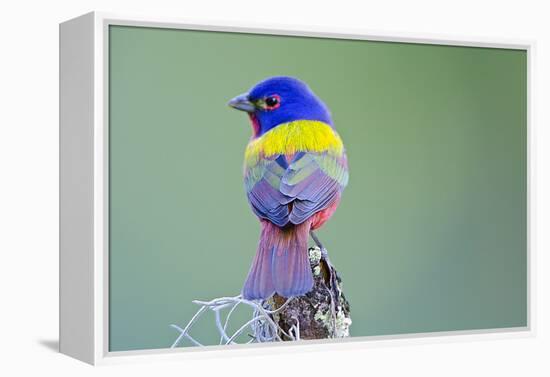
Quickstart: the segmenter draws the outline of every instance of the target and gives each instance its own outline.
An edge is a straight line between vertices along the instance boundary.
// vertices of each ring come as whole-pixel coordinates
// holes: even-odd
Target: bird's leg
[[[314,242],[321,250],[321,257],[327,264],[329,270],[330,280],[330,281],[332,288],[336,289],[337,287],[337,283],[336,279],[335,270],[329,258],[327,249],[323,246],[316,234],[311,230],[310,231],[310,235]]]
[[[313,240],[317,246],[321,249],[322,253],[325,252],[326,254],[326,250],[323,246],[319,239],[313,231],[314,230],[310,230],[310,235]]]

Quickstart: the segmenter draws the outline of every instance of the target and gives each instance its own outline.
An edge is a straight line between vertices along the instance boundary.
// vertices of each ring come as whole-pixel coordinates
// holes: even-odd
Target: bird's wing
[[[317,153],[311,152],[301,152],[296,155],[281,177],[280,192],[285,196],[293,199],[293,206],[288,218],[294,224],[300,224],[317,212],[329,207],[348,182],[348,172],[346,155],[344,151],[337,155],[326,152]]]
[[[274,156],[270,158],[259,158],[256,164],[245,166],[245,187],[249,201],[255,214],[259,217],[268,220],[281,227],[290,222],[294,224],[300,224],[317,212],[329,207],[333,201],[346,185],[348,180],[348,172],[346,156],[343,151],[339,156],[330,153],[299,152],[293,159],[289,165],[283,155]],[[288,205],[292,202],[292,206]]]
[[[244,178],[245,186],[249,202],[253,210],[258,217],[269,220],[276,225],[281,227],[288,224],[290,212],[288,204],[294,199],[280,192],[281,180],[288,166],[283,155],[268,158],[262,157],[258,159],[255,163],[245,166]]]

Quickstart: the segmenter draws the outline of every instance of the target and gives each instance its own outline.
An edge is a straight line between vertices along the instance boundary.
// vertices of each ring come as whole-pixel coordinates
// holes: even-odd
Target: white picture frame
[[[60,352],[91,364],[105,364],[149,360],[195,358],[248,354],[285,353],[323,349],[327,347],[342,349],[369,347],[390,344],[419,344],[427,342],[447,342],[534,336],[533,299],[533,251],[529,240],[527,247],[528,275],[528,326],[495,330],[477,330],[350,338],[339,342],[309,341],[295,344],[279,343],[245,346],[245,345],[198,348],[113,352],[108,351],[109,330],[108,325],[108,158],[108,30],[110,25],[124,25],[191,30],[201,30],[330,38],[496,48],[526,50],[528,66],[528,110],[527,114],[528,158],[528,240],[532,239],[531,191],[532,167],[530,162],[532,154],[531,94],[533,42],[477,38],[473,40],[446,37],[409,34],[367,32],[360,30],[324,29],[308,27],[290,27],[275,25],[258,25],[227,22],[217,24],[192,21],[154,18],[92,12],[60,24]]]

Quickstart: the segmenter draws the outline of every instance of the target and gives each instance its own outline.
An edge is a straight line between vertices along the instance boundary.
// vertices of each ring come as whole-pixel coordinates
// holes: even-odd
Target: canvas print
[[[381,335],[405,335],[454,331],[493,331],[527,326],[527,62],[525,50],[451,46],[123,26],[109,26],[109,81],[109,351],[220,346],[277,342],[335,341]]]

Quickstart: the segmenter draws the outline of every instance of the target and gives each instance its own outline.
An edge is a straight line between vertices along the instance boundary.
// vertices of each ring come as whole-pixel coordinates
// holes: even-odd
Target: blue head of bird
[[[278,125],[294,121],[303,120],[319,121],[333,126],[329,109],[317,95],[303,82],[295,78],[283,76],[269,78],[258,83],[248,92],[240,95],[229,101],[228,105],[236,109],[247,112],[252,122],[254,137],[259,137]]]

